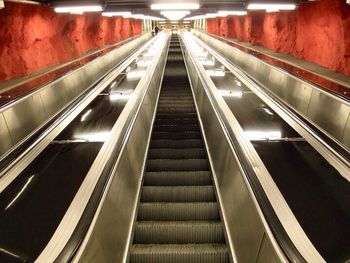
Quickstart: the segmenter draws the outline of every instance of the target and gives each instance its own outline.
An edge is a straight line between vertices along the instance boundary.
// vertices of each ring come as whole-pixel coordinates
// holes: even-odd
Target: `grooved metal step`
[[[191,148],[199,148],[204,147],[204,144],[202,140],[198,139],[178,140],[161,139],[159,140],[152,140],[151,143],[150,147],[153,148],[172,148],[176,149]]]
[[[137,221],[135,227],[134,242],[140,244],[158,244],[160,243],[171,244],[206,243],[219,243],[224,242],[223,226],[220,221]]]
[[[161,220],[179,221],[196,220],[220,220],[218,206],[216,202],[201,202],[189,203],[191,202],[183,203],[163,203],[165,202],[157,203],[151,203],[141,202],[139,207],[138,220],[142,221]]]
[[[206,154],[204,149],[202,148],[193,148],[179,149],[163,148],[161,149],[150,149],[148,158],[151,159],[197,159],[206,158]]]
[[[141,202],[213,202],[216,200],[214,191],[213,186],[144,186],[142,190],[141,198]]]
[[[154,132],[152,138],[153,139],[174,139],[172,140],[181,139],[201,139],[201,133],[198,131],[181,131],[177,132]]]
[[[169,171],[171,172],[162,171],[160,172],[146,172],[144,180],[144,186],[169,186],[202,185],[211,185],[212,183],[211,176],[209,171],[200,171],[178,172]]]
[[[152,160],[148,160],[147,165],[147,171],[199,171],[197,170],[204,171],[209,171],[209,165],[207,159],[186,159],[182,160],[162,159],[154,159]]]
[[[189,113],[183,113],[179,114],[175,113],[157,113],[157,118],[167,119],[180,118],[197,118],[197,114],[193,112]]]
[[[227,247],[223,244],[183,244],[185,245],[177,244],[170,244],[172,245],[164,244],[160,245],[158,244],[148,245],[138,244],[132,246],[130,256],[130,263],[199,263],[225,263],[229,262],[229,259]]]
[[[140,200],[137,219],[134,228],[134,238],[129,257],[131,263],[225,263],[230,262],[228,249],[225,243],[223,228],[220,218],[220,211],[216,198],[207,157],[194,102],[183,59],[178,38],[173,36],[171,42],[177,44],[170,47],[159,99],[156,118],[154,123]]]
[[[153,131],[156,132],[166,131],[167,132],[174,132],[182,130],[191,131],[199,131],[199,126],[196,124],[186,124],[182,125],[169,123],[166,123],[162,124],[158,124],[154,126]]]
[[[198,124],[198,121],[196,117],[184,118],[175,118],[171,119],[167,118],[163,118],[157,117],[155,121],[156,126],[157,125],[162,124],[174,124],[179,125],[184,124]]]

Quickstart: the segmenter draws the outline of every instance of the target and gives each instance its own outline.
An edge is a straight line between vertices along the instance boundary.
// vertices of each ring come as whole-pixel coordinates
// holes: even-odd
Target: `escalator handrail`
[[[141,89],[142,93],[138,96],[136,101],[133,105],[124,123],[128,124],[122,127],[121,136],[118,137],[112,148],[111,153],[108,157],[107,162],[104,166],[93,192],[89,199],[87,204],[72,234],[63,248],[53,262],[68,262],[72,261],[83,242],[87,234],[97,210],[100,205],[103,196],[107,189],[108,183],[114,174],[114,172],[118,163],[117,161],[133,127],[142,103],[147,93],[153,74],[145,74],[145,79],[141,79],[136,89]],[[147,72],[154,70],[156,64],[153,64]]]
[[[273,208],[265,192],[251,163],[245,153],[245,152],[233,131],[230,129],[230,125],[225,117],[225,113],[220,108],[206,81],[200,73],[199,74],[200,80],[209,99],[221,123],[225,133],[238,159],[244,175],[249,183],[249,185],[253,192],[261,210],[272,233],[274,238],[285,255],[290,262],[298,262],[305,263],[307,262],[298,250],[286,231]],[[199,71],[198,65],[194,64],[198,73]],[[193,60],[192,54],[189,55],[192,57]]]
[[[56,69],[37,76],[21,83],[12,87],[13,89],[16,88],[27,85],[27,84],[43,77],[48,74],[55,74],[48,80],[41,84],[37,85],[32,89],[19,95],[0,105],[0,112],[10,107],[22,99],[29,96],[44,88],[48,85],[63,78],[64,78],[87,65],[93,61],[101,56],[118,48],[125,44],[126,44],[139,37],[142,37],[143,34],[138,34],[140,35],[133,36],[118,42],[106,47],[100,49],[90,54],[74,59],[69,62],[64,63],[64,66],[60,67]],[[55,71],[58,71],[65,67],[69,67],[62,73],[56,74]],[[0,98],[2,94],[7,92],[10,90],[2,91],[0,89]],[[83,61],[82,65],[79,63]],[[101,79],[104,77],[102,75]]]
[[[130,57],[126,57],[117,64],[102,76],[98,79],[86,89],[68,105],[65,107],[41,127],[17,145],[15,146],[0,159],[0,181],[2,176],[18,162],[23,154],[36,145],[43,139],[43,137],[56,127],[68,116],[69,116],[84,99],[91,94],[103,83],[108,80],[108,79],[112,73],[117,71]],[[143,48],[147,43],[137,48],[135,52]],[[69,74],[73,72],[67,73]]]

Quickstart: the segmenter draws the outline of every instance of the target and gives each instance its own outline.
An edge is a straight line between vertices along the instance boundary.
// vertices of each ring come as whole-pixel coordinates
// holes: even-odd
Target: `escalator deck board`
[[[138,212],[137,222],[135,223],[133,244],[130,250],[130,263],[137,263],[162,263],[201,262],[205,263],[230,262],[229,253],[226,244],[223,225],[220,218],[220,213],[209,165],[189,82],[181,51],[181,46],[178,38],[173,36],[171,42],[155,121],[151,139]]]

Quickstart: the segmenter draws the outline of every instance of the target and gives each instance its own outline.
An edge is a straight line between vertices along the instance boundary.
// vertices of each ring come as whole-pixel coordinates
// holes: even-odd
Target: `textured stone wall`
[[[124,19],[120,17],[112,18],[103,17],[99,14],[72,15],[68,14],[57,14],[49,8],[44,6],[14,3],[7,2],[5,8],[0,11],[0,80],[5,80],[26,75],[41,69],[70,60],[88,51],[141,33],[142,24],[140,20]]]
[[[326,67],[332,70],[340,72],[350,76],[350,6],[345,3],[345,0],[322,0],[301,4],[296,11],[285,11],[273,13],[257,12],[250,12],[247,16],[241,17],[236,16],[217,19],[216,23],[208,19],[208,32],[215,34],[235,38],[242,41],[246,41],[256,45],[262,45],[274,51],[293,55]],[[221,24],[227,24],[227,26],[221,26]]]

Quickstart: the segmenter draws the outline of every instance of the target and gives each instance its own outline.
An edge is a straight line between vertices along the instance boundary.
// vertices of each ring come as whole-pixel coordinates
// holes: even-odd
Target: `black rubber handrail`
[[[36,83],[33,88],[14,97],[9,99],[8,101],[1,103],[0,101],[0,110],[11,105],[15,103],[21,99],[31,94],[57,80],[65,77],[74,71],[78,70],[82,67],[93,61],[103,55],[120,47],[125,44],[130,42],[139,37],[143,35],[141,33],[140,35],[134,36],[113,44],[111,46],[103,48],[91,54],[65,63],[66,65],[56,69],[37,76],[22,83],[13,87],[13,89],[27,85],[31,82],[34,82],[39,79],[46,75],[54,75],[49,79],[38,85]],[[10,91],[7,91],[0,93],[0,99],[2,96],[7,97],[9,96],[5,94]],[[79,64],[80,60],[85,62],[83,64]],[[64,68],[68,68],[66,70],[60,71]],[[58,73],[53,73],[57,71]]]
[[[72,110],[76,108],[87,95],[91,92],[113,71],[117,68],[129,58],[127,57],[123,59],[115,66],[98,79],[85,90],[67,106],[62,109],[59,113],[29,137],[16,146],[5,155],[0,161],[0,174],[11,164],[28,148],[34,144],[40,137],[44,133],[50,130],[58,124],[70,114]]]
[[[237,138],[231,129],[226,128],[230,126],[227,120],[223,118],[224,114],[221,110],[217,102],[213,97],[208,88],[205,82],[199,74],[202,84],[209,99],[212,103],[214,110],[218,113],[219,121],[223,124],[224,130],[234,150],[245,175],[252,189],[262,211],[272,232],[283,252],[287,258],[290,262],[301,263],[307,263],[307,262],[297,249],[285,230],[271,204],[255,172],[251,163],[245,155],[243,150]]]
[[[128,116],[126,121],[127,125],[123,127],[121,133],[124,135],[119,137],[113,148],[112,153],[108,158],[106,165],[105,165],[92,194],[84,211],[80,219],[71,236],[63,249],[55,260],[55,263],[67,262],[71,262],[75,256],[81,245],[89,229],[97,210],[99,205],[106,190],[107,184],[110,178],[114,175],[113,172],[117,164],[116,161],[128,137],[129,132],[133,128],[134,124],[132,120],[137,118],[138,107],[134,107]],[[146,89],[135,105],[139,105],[143,100],[146,94],[147,90]],[[169,49],[166,45],[165,50]],[[152,79],[151,77],[148,86]]]

